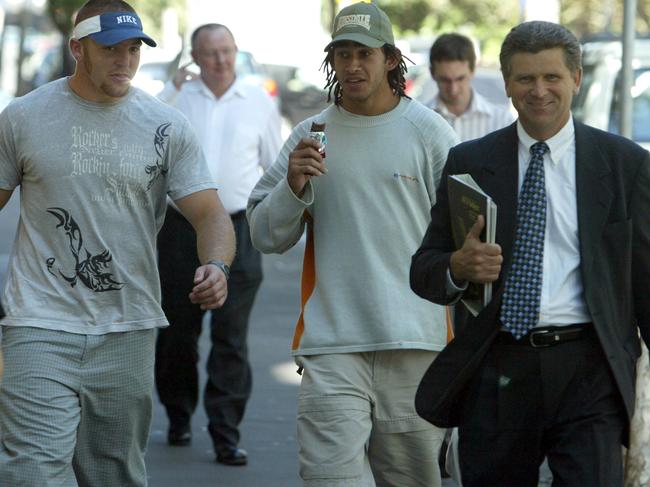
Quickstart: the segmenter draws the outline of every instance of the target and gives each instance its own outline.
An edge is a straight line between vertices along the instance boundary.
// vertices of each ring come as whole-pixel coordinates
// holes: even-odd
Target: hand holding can
[[[327,173],[327,168],[324,161],[325,155],[325,146],[327,143],[327,138],[324,131],[325,124],[312,123],[310,132],[307,137],[302,138],[291,153],[289,155],[287,176],[287,180],[293,193],[300,197],[303,195],[307,182],[313,177],[320,176]]]
[[[325,132],[326,123],[320,123],[312,122],[310,130],[309,137],[319,142],[320,143],[319,152],[324,159],[326,156],[325,147],[328,141]]]

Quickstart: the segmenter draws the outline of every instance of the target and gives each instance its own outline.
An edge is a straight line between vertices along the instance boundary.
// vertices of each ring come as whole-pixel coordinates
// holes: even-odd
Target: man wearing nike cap
[[[189,123],[177,111],[129,84],[138,67],[141,43],[155,46],[132,7],[122,0],[90,0],[79,10],[69,47],[77,63],[74,75],[54,81],[14,101],[0,115],[0,209],[19,185],[21,194],[21,216],[3,299],[7,315],[1,322],[5,372],[0,393],[0,485],[42,487],[70,485],[142,487],[147,485],[144,457],[152,413],[155,330],[168,324],[160,305],[160,289],[156,261],[156,235],[162,225],[169,196],[197,232],[198,265],[189,299],[206,310],[221,307],[227,296],[226,270],[234,255],[234,236],[230,219],[219,199],[199,145]]]
[[[335,19],[331,43],[327,44],[324,64],[329,92],[335,102],[321,113],[298,124],[275,162],[260,179],[249,200],[248,213],[253,244],[263,252],[284,252],[298,241],[306,227],[307,238],[302,276],[302,310],[295,330],[292,353],[302,372],[298,409],[299,470],[305,486],[388,486],[433,487],[441,485],[437,456],[445,432],[418,418],[414,406],[415,391],[422,374],[446,343],[444,308],[420,301],[410,289],[408,271],[410,256],[424,234],[447,152],[458,141],[449,125],[437,114],[404,94],[405,63],[395,44],[389,17],[373,3],[357,3],[342,9]],[[319,142],[308,137],[313,123],[328,137],[324,153]]]

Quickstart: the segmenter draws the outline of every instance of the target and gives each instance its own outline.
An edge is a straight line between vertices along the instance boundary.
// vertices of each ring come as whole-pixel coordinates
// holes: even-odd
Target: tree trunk
[[[74,60],[69,52],[68,43],[73,27],[73,18],[77,10],[84,4],[84,0],[48,0],[48,13],[53,22],[61,34],[63,38],[61,46],[61,70],[58,77],[67,76],[73,73],[75,65]]]

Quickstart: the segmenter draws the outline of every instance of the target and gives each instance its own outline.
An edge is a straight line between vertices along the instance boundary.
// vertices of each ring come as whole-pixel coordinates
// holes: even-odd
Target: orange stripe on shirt
[[[447,343],[449,343],[454,337],[453,325],[453,321],[451,315],[451,309],[453,309],[449,306],[446,306],[445,309],[446,322],[447,330]]]
[[[305,307],[315,288],[315,265],[314,248],[313,221],[309,213],[305,211],[303,216],[307,223],[307,239],[304,253],[301,286],[301,312],[295,330],[292,345],[292,350],[298,349],[304,330],[304,313]]]

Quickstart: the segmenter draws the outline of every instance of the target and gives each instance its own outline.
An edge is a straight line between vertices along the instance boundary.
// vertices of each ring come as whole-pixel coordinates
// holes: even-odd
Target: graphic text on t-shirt
[[[147,191],[151,188],[157,179],[161,176],[166,176],[168,169],[164,164],[164,155],[169,136],[168,130],[171,126],[171,123],[166,123],[158,126],[154,139],[154,146],[157,156],[158,156],[154,164],[146,167],[145,170],[148,175],[150,175],[150,179],[147,187]]]

